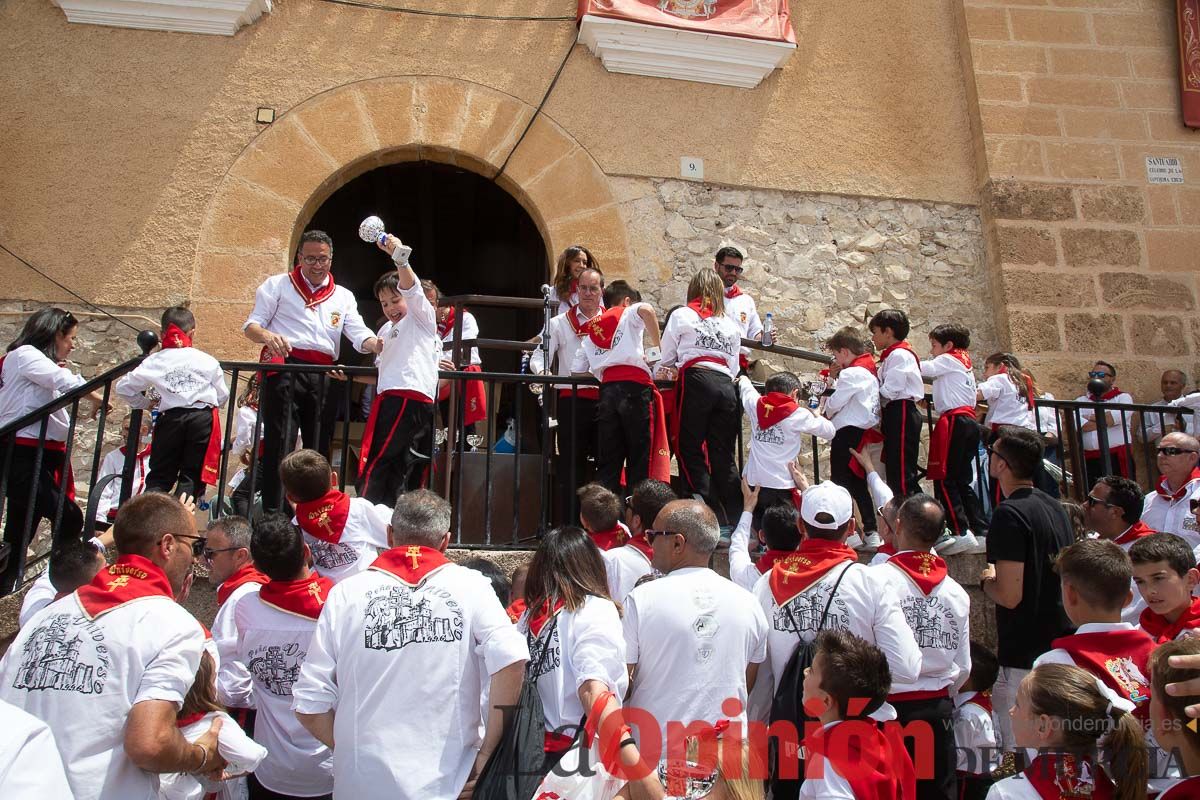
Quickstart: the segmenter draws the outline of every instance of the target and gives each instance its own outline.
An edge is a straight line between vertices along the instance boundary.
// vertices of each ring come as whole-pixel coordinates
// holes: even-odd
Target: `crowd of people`
[[[138,463],[129,501],[102,504],[101,537],[84,541],[82,511],[62,492],[67,414],[15,438],[5,538],[24,547],[25,520],[58,519],[48,570],[26,594],[19,633],[0,663],[0,720],[17,735],[0,744],[0,791],[83,798],[516,797],[903,798],[1200,797],[1200,735],[1185,723],[1200,710],[1200,525],[1200,453],[1181,376],[1163,377],[1165,413],[1152,433],[1159,479],[1147,496],[1134,478],[1128,415],[1080,411],[1088,496],[1080,506],[1060,502],[1046,468],[1048,435],[1033,378],[1010,352],[988,356],[977,384],[967,328],[948,322],[930,330],[928,358],[913,351],[905,312],[891,308],[826,340],[832,363],[816,388],[788,371],[769,376],[761,392],[747,377],[743,341],[763,336],[754,301],[737,287],[743,256],[728,246],[690,280],[685,301],[664,322],[628,281],[607,281],[588,249],[573,246],[560,257],[551,299],[560,304],[530,361],[535,372],[599,381],[556,385],[558,491],[580,515],[543,536],[531,561],[509,577],[485,562],[450,562],[450,504],[411,483],[413,446],[436,412],[454,319],[409,264],[411,250],[389,235],[378,244],[395,265],[374,287],[387,321],[374,333],[361,321],[353,295],[333,282],[331,239],[316,230],[303,234],[293,271],[263,282],[244,332],[264,349],[253,402],[260,403],[262,515],[220,517],[198,532],[191,499],[213,483],[224,443],[217,415],[229,392],[217,361],[195,347],[196,320],[185,307],[163,312],[161,348],[117,383],[116,394],[133,406],[158,408],[148,453],[121,455]],[[0,426],[84,382],[65,367],[78,324],[66,311],[37,311],[0,365]],[[337,364],[343,335],[379,366],[355,494],[344,492],[328,458],[334,408],[318,377],[282,364]],[[945,562],[954,553],[986,554],[978,585],[995,606],[996,650],[972,640],[970,599]],[[217,591],[218,609],[210,631],[183,608],[200,562]],[[807,435],[830,441],[831,480],[810,486],[796,458]],[[1084,400],[1127,404],[1111,364],[1096,363]],[[936,416],[924,469],[918,464],[926,380]],[[744,411],[750,433],[748,458],[739,477],[735,449]],[[981,442],[993,496],[981,498],[976,464]],[[712,570],[714,551],[728,547],[729,579]],[[1096,426],[1107,432],[1107,471]]]

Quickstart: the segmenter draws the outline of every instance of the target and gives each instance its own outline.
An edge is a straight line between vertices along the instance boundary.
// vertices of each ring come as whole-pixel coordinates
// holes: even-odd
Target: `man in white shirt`
[[[761,341],[763,329],[754,299],[736,285],[744,272],[743,262],[744,256],[736,247],[726,246],[717,251],[714,261],[714,269],[721,278],[725,288],[725,315],[737,325],[742,339]],[[743,371],[749,367],[750,348],[740,347],[739,366]]]
[[[209,523],[203,555],[209,569],[209,582],[216,586],[217,609],[211,628],[212,638],[220,656],[217,677],[217,694],[220,702],[247,733],[253,735],[254,713],[255,706],[249,672],[237,653],[236,608],[242,599],[258,592],[268,578],[255,567],[250,555],[251,527],[246,517],[226,516]]]
[[[694,500],[679,500],[665,505],[648,534],[652,544],[654,567],[665,575],[633,589],[625,599],[624,624],[627,660],[633,678],[627,706],[650,713],[659,730],[638,730],[639,748],[651,762],[656,752],[670,756],[683,746],[683,729],[695,721],[713,726],[722,720],[746,722],[746,706],[761,662],[765,659],[767,622],[753,595],[707,567],[720,535],[716,517],[704,503]],[[652,738],[657,735],[660,743],[656,749]]]
[[[7,798],[69,798],[71,791],[53,734],[45,723],[6,702],[0,701],[0,729],[6,733],[0,741],[0,794]]]
[[[631,535],[624,545],[600,552],[607,570],[607,581],[610,597],[619,602],[623,602],[628,593],[642,582],[659,576],[652,564],[653,550],[646,533],[663,508],[669,503],[679,499],[668,483],[652,479],[645,479],[636,485],[631,495],[625,499],[625,521]]]
[[[449,543],[450,506],[446,501],[425,489],[400,495],[389,529],[390,548],[366,570],[338,584],[330,593],[293,691],[293,708],[303,725],[317,739],[334,750],[334,794],[340,797],[452,798],[470,793],[480,770],[501,738],[504,708],[516,704],[529,654],[526,643],[505,612],[486,576],[447,561],[443,553]],[[480,734],[480,691],[490,675],[489,706],[482,740]]]
[[[1163,414],[1148,412],[1141,414],[1144,423],[1140,426],[1145,442],[1149,445],[1155,445],[1166,434],[1174,431],[1195,433],[1195,423],[1192,415],[1179,412],[1173,409],[1165,409]],[[1168,369],[1161,374],[1160,383],[1162,398],[1153,402],[1153,406],[1171,406],[1174,401],[1182,398],[1187,382],[1187,376],[1183,371],[1176,369]]]
[[[0,698],[44,721],[55,736],[74,799],[81,800],[152,800],[157,797],[156,772],[220,773],[224,763],[216,748],[219,721],[197,741],[189,743],[176,728],[176,716],[197,674],[205,639],[201,625],[175,601],[192,567],[194,547],[204,539],[195,533],[195,521],[177,499],[157,492],[131,499],[118,513],[113,532],[119,558],[89,584],[47,606],[22,629],[0,663]]]
[[[1188,433],[1176,432],[1163,436],[1157,446],[1157,466],[1161,474],[1153,492],[1147,495],[1142,520],[1151,530],[1179,535],[1194,549],[1200,546],[1200,531],[1191,504],[1192,499],[1200,496],[1200,440]]]
[[[1079,411],[1080,428],[1086,475],[1089,484],[1106,474],[1114,474],[1132,479],[1136,477],[1135,461],[1129,447],[1130,416],[1132,412],[1124,411],[1106,411],[1104,415],[1109,461],[1108,472],[1104,467],[1104,455],[1101,451],[1095,408],[1086,408]],[[1088,392],[1076,398],[1077,402],[1129,404],[1133,403],[1133,398],[1115,386],[1116,368],[1108,362],[1097,361],[1089,373],[1089,385]],[[1096,386],[1100,391],[1092,393],[1092,381],[1096,381]]]
[[[557,450],[555,474],[564,519],[573,520],[577,515],[576,489],[591,480],[593,471],[588,459],[595,457],[598,445],[597,428],[597,409],[599,389],[593,386],[576,386],[572,384],[559,384],[554,387],[557,395],[556,410],[558,425],[555,431]],[[578,304],[549,320],[538,339],[549,348],[549,362],[541,344],[530,354],[529,369],[533,374],[551,374],[551,364],[556,375],[570,377],[571,367],[583,339],[588,335],[588,325],[602,312],[603,275],[598,269],[584,268],[577,280]]]
[[[346,336],[359,352],[381,353],[384,344],[362,321],[353,292],[335,285],[331,270],[333,246],[331,238],[322,231],[310,230],[302,234],[294,268],[288,273],[269,277],[256,291],[254,308],[242,328],[246,338],[264,347],[259,359],[268,364],[299,363],[331,365],[338,360],[342,335]],[[268,370],[260,390],[264,437],[262,501],[265,512],[278,510],[282,499],[278,475],[279,464],[298,425],[304,444],[327,454],[333,432],[338,393],[330,389],[326,373],[272,372]],[[406,267],[408,248],[403,248],[403,262]]]

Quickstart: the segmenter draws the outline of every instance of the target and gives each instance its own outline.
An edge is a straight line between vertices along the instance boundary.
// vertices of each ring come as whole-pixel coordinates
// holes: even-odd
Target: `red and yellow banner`
[[[578,18],[589,15],[701,32],[792,43],[797,42],[791,25],[787,0],[578,0]]]
[[[1200,129],[1200,0],[1177,0],[1177,6],[1179,37],[1181,72],[1181,92],[1183,119],[1186,126]]]

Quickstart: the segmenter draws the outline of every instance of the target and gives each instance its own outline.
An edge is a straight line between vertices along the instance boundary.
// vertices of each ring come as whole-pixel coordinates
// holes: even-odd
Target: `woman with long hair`
[[[1038,410],[1035,405],[1038,395],[1032,375],[1023,368],[1017,356],[1006,351],[989,355],[985,361],[985,380],[977,387],[977,400],[987,405],[987,412],[983,423],[994,435],[1001,425],[1014,425],[1036,431],[1038,426]],[[1036,487],[1056,498],[1060,496],[1056,481],[1047,473],[1042,463],[1038,463],[1033,478]],[[994,508],[1001,500],[999,485],[996,481],[992,486],[992,502]]]
[[[738,356],[741,342],[739,328],[724,313],[724,285],[714,269],[701,269],[689,281],[686,305],[671,315],[662,333],[660,377],[676,377],[675,436],[680,473],[692,495],[701,498],[715,511],[721,526],[731,526],[741,513],[741,495],[735,455],[736,440],[741,424],[741,410],[734,382],[739,370]]]
[[[39,447],[41,423],[25,426],[0,446],[12,444],[7,483],[4,537],[13,549],[7,567],[0,577],[0,595],[15,588],[19,558],[15,555],[26,546],[26,519],[30,520],[30,536],[43,519],[54,520],[60,502],[62,507],[61,521],[53,534],[55,542],[80,537],[83,526],[83,513],[74,501],[74,490],[66,457],[66,438],[71,420],[68,408],[50,414],[46,426],[44,443]],[[20,334],[8,347],[0,363],[0,428],[49,403],[86,382],[84,378],[66,368],[66,360],[75,347],[78,323],[70,312],[54,307],[39,310],[27,318]],[[67,470],[66,495],[61,488],[63,470]],[[34,473],[40,449],[40,469]]]
[[[598,262],[586,246],[579,244],[568,246],[560,255],[556,262],[554,278],[551,285],[550,300],[558,304],[556,314],[564,313],[579,302],[576,292],[577,279],[583,270],[589,268],[599,269]]]

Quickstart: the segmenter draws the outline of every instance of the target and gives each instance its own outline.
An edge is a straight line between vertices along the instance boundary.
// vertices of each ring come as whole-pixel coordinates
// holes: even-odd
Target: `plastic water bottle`
[[[774,344],[774,326],[772,313],[768,312],[764,319],[761,339],[761,343],[765,346],[769,347]]]

